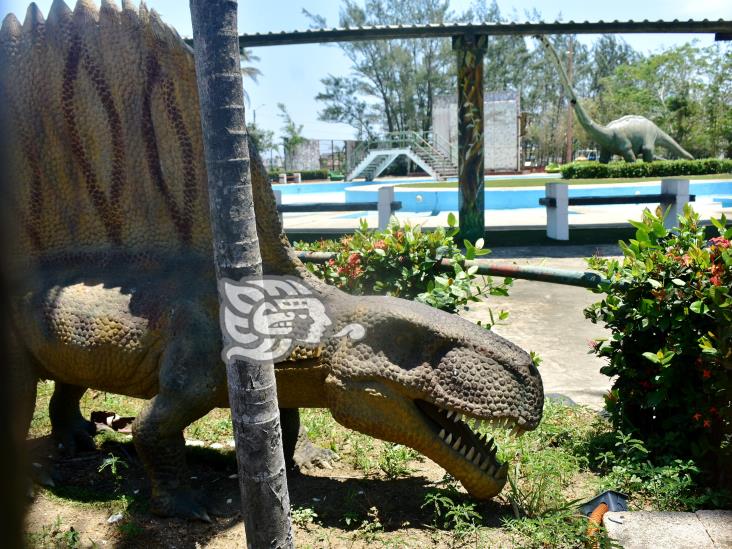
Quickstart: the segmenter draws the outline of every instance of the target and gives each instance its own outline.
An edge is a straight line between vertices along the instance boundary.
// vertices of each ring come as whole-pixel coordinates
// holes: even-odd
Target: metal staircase
[[[377,177],[393,162],[399,157],[403,155],[409,158],[436,180],[444,179],[458,176],[457,168],[451,159],[450,147],[438,140],[435,135],[430,132],[425,133],[413,132],[390,132],[381,137],[360,144],[354,151],[353,161],[349,167],[347,178],[350,181],[361,176],[368,181]]]

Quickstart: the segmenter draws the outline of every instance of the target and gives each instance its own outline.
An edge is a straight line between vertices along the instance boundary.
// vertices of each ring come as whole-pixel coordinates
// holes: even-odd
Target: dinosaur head
[[[542,416],[543,392],[541,378],[529,355],[508,341],[466,320],[419,303],[385,297],[355,298],[341,294],[332,308],[337,324],[359,322],[365,330],[362,339],[332,338],[326,344],[321,357],[329,372],[325,382],[326,397],[334,418],[345,426],[380,438],[412,447],[439,464],[463,484],[472,497],[487,499],[499,493],[506,481],[507,466],[496,459],[496,447],[492,439],[476,431],[482,421],[521,432],[536,428]]]

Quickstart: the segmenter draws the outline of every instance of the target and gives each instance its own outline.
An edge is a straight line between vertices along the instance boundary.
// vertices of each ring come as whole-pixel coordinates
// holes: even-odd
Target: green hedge
[[[299,170],[299,172],[303,181],[314,180],[327,180],[330,172],[326,169],[320,169],[318,170]],[[278,171],[276,172],[270,171],[269,176],[272,181],[277,182],[279,179],[279,173],[287,173],[288,176],[292,176],[296,172],[290,171],[284,172]]]
[[[561,167],[562,178],[567,179],[660,177],[670,176],[715,174],[732,173],[732,159],[700,159],[698,160],[685,160],[657,161],[646,163],[641,161],[633,163],[622,162],[615,162],[606,164],[585,161],[566,164]]]

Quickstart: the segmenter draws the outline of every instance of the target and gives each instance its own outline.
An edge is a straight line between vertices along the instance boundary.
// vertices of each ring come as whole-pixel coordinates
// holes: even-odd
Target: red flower
[[[328,265],[331,267],[333,267],[336,263],[335,259],[332,258],[328,260]]]
[[[730,247],[730,241],[722,236],[718,236],[718,237],[711,238],[709,242],[713,245],[718,247],[721,248],[725,249]]]
[[[706,428],[710,428],[711,426],[711,422],[709,419],[705,419],[703,422],[703,427]]]
[[[711,371],[707,369],[704,369],[702,373],[704,379],[709,379],[711,376]]]
[[[356,253],[351,253],[348,259],[348,264],[354,266],[359,264],[361,260],[360,254]]]
[[[709,408],[709,412],[713,415],[717,415],[718,413],[718,411],[716,407],[713,406]]]
[[[373,248],[376,249],[386,250],[388,246],[384,239],[376,241],[373,245]]]
[[[684,254],[681,259],[682,264],[687,267],[692,263],[692,259],[691,258],[688,254]]]
[[[697,422],[702,418],[702,414],[698,412],[691,417]]]
[[[722,284],[721,276],[715,275],[711,277],[710,278],[710,282],[715,286],[721,286]]]

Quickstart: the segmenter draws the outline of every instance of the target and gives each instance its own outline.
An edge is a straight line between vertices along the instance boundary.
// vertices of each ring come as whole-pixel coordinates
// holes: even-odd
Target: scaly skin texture
[[[628,115],[612,121],[605,126],[600,125],[593,121],[580,103],[555,49],[546,37],[542,35],[535,36],[549,52],[555,63],[559,72],[562,84],[569,98],[579,122],[597,143],[600,149],[600,162],[608,163],[614,155],[619,155],[627,162],[634,162],[640,157],[646,162],[654,161],[655,157],[655,145],[661,145],[681,158],[693,160],[693,156],[680,146],[674,139],[664,132],[655,124],[645,117],[637,115]]]
[[[207,518],[206,512],[187,487],[182,429],[214,408],[227,406],[226,373],[219,356],[221,344],[198,103],[192,52],[153,12],[124,3],[121,11],[106,1],[99,9],[83,0],[72,11],[60,0],[55,0],[46,21],[32,4],[22,26],[9,14],[0,31],[0,79],[3,99],[11,115],[15,139],[10,145],[12,185],[1,201],[19,229],[8,257],[15,283],[12,307],[14,346],[25,429],[30,420],[37,377],[56,380],[50,411],[54,434],[68,450],[91,446],[92,426],[80,415],[78,403],[87,387],[150,400],[133,424],[134,443],[153,483],[152,510],[160,514]],[[415,448],[442,465],[477,498],[496,496],[505,482],[507,466],[496,461],[493,442],[477,436],[459,415],[527,430],[539,424],[543,401],[542,381],[529,356],[513,344],[465,320],[417,303],[386,297],[352,297],[322,283],[300,264],[282,231],[267,174],[255,149],[250,150],[257,227],[265,274],[298,276],[324,302],[336,332],[355,321],[366,328],[364,339],[330,338],[311,348],[299,347],[276,368],[286,454],[292,459],[299,433],[297,407],[327,407],[342,425]],[[319,457],[300,435],[300,449],[305,460]]]

